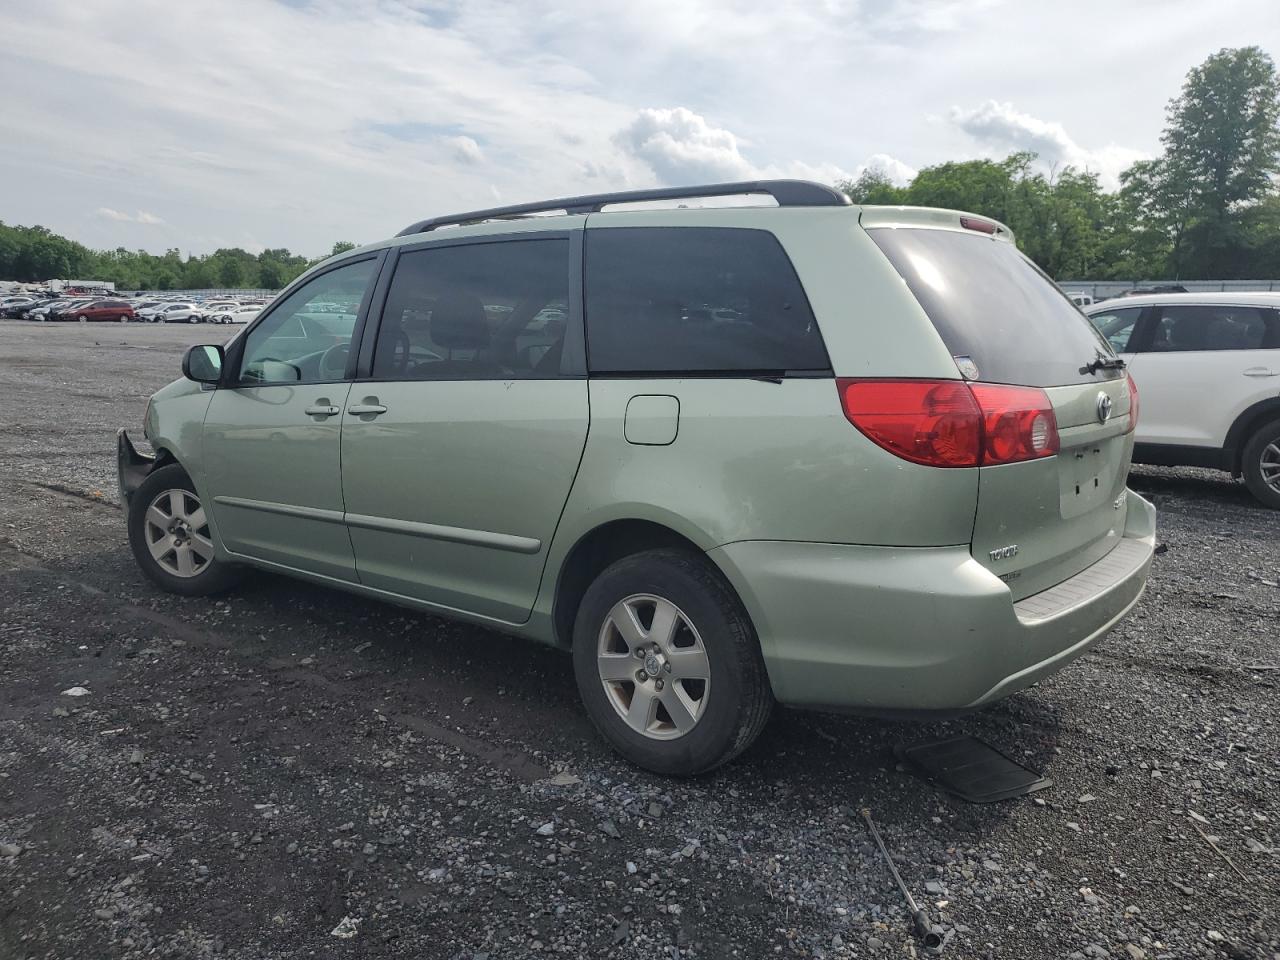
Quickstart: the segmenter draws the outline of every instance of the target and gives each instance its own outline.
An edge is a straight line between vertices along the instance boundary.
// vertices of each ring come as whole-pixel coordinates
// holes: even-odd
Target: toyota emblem
[[[1113,403],[1110,397],[1105,393],[1099,393],[1096,404],[1096,413],[1098,422],[1104,424],[1109,420],[1112,411]]]

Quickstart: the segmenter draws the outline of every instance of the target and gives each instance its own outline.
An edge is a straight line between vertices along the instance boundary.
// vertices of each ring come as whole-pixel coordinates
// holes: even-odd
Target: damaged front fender
[[[155,466],[156,458],[152,455],[140,453],[134,446],[128,436],[126,428],[120,428],[117,433],[118,480],[121,506],[128,513],[132,495]]]

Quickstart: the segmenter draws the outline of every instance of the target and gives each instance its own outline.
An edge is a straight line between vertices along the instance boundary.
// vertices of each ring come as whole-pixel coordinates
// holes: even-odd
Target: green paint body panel
[[[759,631],[773,689],[780,702],[803,706],[890,712],[955,712],[974,708],[1019,690],[1054,671],[1098,641],[1137,601],[1146,585],[1154,544],[1154,507],[1130,491],[1122,536],[1136,548],[1127,575],[1108,583],[1105,589],[1081,589],[1082,602],[1044,620],[1021,616],[1006,585],[971,556],[966,546],[916,549],[809,543],[745,542],[719,547],[710,553],[738,591]]]
[[[756,627],[775,696],[797,705],[891,711],[961,710],[981,705],[1033,682],[1088,648],[1136,602],[1146,582],[1154,540],[1154,510],[1125,487],[1132,446],[1125,378],[1048,390],[1060,427],[1062,454],[1042,460],[980,469],[936,469],[898,459],[868,439],[845,419],[833,378],[612,377],[586,379],[372,382],[206,389],[181,380],[154,395],[147,437],[186,467],[210,512],[218,555],[335,587],[562,645],[569,641],[554,628],[555,594],[567,556],[582,539],[613,520],[643,520],[666,527],[704,551],[736,589]],[[642,210],[479,224],[387,241],[373,249],[552,230],[576,231],[641,226],[745,227],[772,231],[795,266],[826,343],[834,376],[958,379],[956,364],[919,303],[862,225],[960,230],[956,213],[934,211],[814,207]],[[1097,422],[1098,392],[1111,398],[1116,417]],[[388,408],[379,415],[353,415],[346,408],[369,401]],[[342,409],[335,416],[308,416],[306,408],[325,403]],[[996,560],[991,552],[1017,543],[1016,554]]]
[[[203,443],[206,462],[205,482],[213,495],[213,511],[222,543],[233,554],[346,580],[355,580],[355,560],[346,526],[332,521],[344,513],[340,464],[341,418],[309,416],[304,409],[317,404],[345,407],[350,387],[349,383],[245,387],[215,390],[204,420]],[[274,504],[306,508],[310,513],[291,514],[270,510]],[[218,497],[254,502],[254,508],[218,501]]]
[[[364,523],[350,527],[359,581],[365,585],[515,623],[528,620],[555,530],[581,457],[588,429],[587,381],[586,380],[445,381],[354,384],[353,398],[375,397],[389,411],[367,421],[347,416],[342,433],[342,488],[348,513],[452,528],[448,537],[422,527],[371,529]]]

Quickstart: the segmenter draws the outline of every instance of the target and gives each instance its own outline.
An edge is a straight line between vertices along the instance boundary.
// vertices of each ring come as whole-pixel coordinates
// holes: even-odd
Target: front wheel
[[[1250,492],[1263,504],[1274,509],[1280,509],[1280,420],[1275,420],[1264,425],[1256,431],[1245,446],[1242,457],[1242,473]]]
[[[204,596],[226,591],[240,579],[241,569],[216,556],[206,511],[190,479],[181,466],[171,463],[150,473],[132,496],[128,517],[128,530],[130,545],[136,561],[146,576],[166,591],[188,596]]]
[[[623,757],[641,767],[665,775],[689,776],[709,771],[734,758],[754,741],[769,717],[773,703],[755,631],[737,596],[714,567],[695,553],[676,550],[650,550],[612,563],[587,589],[576,616],[573,639],[575,676],[582,700],[597,729]]]

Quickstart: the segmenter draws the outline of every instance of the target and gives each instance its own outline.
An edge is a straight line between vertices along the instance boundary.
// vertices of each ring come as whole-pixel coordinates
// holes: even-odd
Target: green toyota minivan
[[[152,454],[141,454],[120,430],[118,472],[132,550],[143,572],[163,589],[195,597],[228,589],[251,567],[274,571],[536,639],[571,651],[582,703],[604,737],[627,759],[657,772],[688,775],[711,769],[745,750],[765,724],[773,703],[894,715],[956,713],[985,705],[1038,681],[1082,653],[1127,614],[1145,589],[1154,545],[1155,509],[1126,487],[1139,400],[1119,358],[1059,289],[1017,249],[1003,224],[951,210],[852,206],[839,191],[807,182],[768,181],[562,199],[421,221],[389,240],[333,257],[301,276],[227,345],[192,347],[180,378],[151,397],[144,424]],[[735,197],[734,206],[689,206],[708,197]]]

